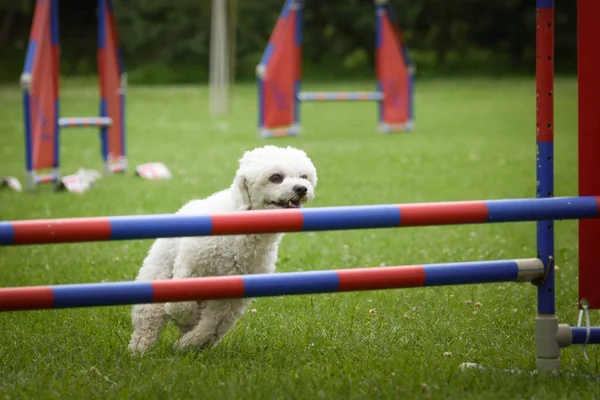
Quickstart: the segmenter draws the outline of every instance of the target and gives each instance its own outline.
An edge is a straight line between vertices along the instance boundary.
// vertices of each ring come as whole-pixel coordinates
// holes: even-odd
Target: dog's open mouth
[[[299,200],[287,200],[289,201],[275,202],[271,202],[271,204],[276,206],[276,207],[289,209],[287,208],[300,208],[301,204]]]

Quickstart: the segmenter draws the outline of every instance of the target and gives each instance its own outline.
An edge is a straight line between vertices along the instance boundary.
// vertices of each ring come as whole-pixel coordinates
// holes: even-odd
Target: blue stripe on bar
[[[598,207],[594,197],[570,197],[568,198],[521,199],[517,200],[489,200],[485,201],[489,211],[488,216],[488,222],[523,221],[527,221],[540,220],[590,218],[598,215]]]
[[[0,244],[5,245],[9,245],[14,243],[14,229],[11,223],[9,222],[0,222]]]
[[[554,0],[536,0],[536,7],[539,8],[554,8]]]
[[[336,229],[362,229],[392,227],[396,227],[400,225],[401,216],[399,207],[392,205],[382,205],[380,206],[360,206],[338,207],[331,209],[324,208],[304,209],[301,211],[304,219],[302,231],[316,231]]]
[[[31,73],[33,64],[35,58],[37,46],[37,42],[35,40],[31,40],[28,45],[24,70],[23,72],[26,73]]]
[[[339,277],[336,271],[313,271],[311,272],[285,273],[256,275],[243,275],[242,278],[244,282],[244,297],[257,297],[317,293],[336,292],[339,287]]]
[[[54,294],[54,304],[53,308],[67,308],[116,305],[148,303],[152,302],[153,296],[153,290],[150,282],[116,282],[114,283],[81,284],[50,286]]]
[[[578,344],[584,344],[586,339],[587,331],[587,327],[570,327],[573,335],[573,339],[572,343],[573,345]],[[590,327],[590,337],[588,343],[593,344],[600,344],[600,327]]]
[[[147,239],[161,237],[205,236],[210,235],[212,230],[212,218],[208,215],[181,215],[158,215],[149,217],[147,216],[122,217],[108,217],[111,227],[111,233],[110,240]]]
[[[513,260],[501,260],[499,261],[490,261],[472,262],[422,265],[425,271],[425,286],[436,286],[466,284],[487,283],[517,281],[519,273],[518,264]]]

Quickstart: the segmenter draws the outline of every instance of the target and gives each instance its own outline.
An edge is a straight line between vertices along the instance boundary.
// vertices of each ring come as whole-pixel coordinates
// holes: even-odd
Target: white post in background
[[[227,0],[212,0],[211,26],[209,75],[210,85],[210,111],[213,116],[221,115],[227,112],[228,108],[229,92],[229,52],[227,34]]]

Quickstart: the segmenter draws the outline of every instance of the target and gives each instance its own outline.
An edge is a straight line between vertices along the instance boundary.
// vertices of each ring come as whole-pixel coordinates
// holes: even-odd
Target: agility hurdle
[[[355,229],[415,226],[537,221],[537,254],[535,259],[487,261],[395,267],[187,279],[179,281],[128,282],[10,288],[0,288],[0,311],[60,308],[242,297],[252,297],[395,288],[502,282],[530,282],[537,286],[538,312],[535,331],[537,368],[541,371],[553,371],[559,368],[560,348],[576,344],[600,344],[600,327],[573,327],[559,323],[555,314],[554,249],[554,219],[580,219],[579,242],[579,306],[585,311],[600,308],[600,271],[595,263],[598,258],[597,238],[600,233],[600,157],[600,116],[595,106],[600,83],[595,77],[600,66],[595,39],[595,16],[600,14],[600,2],[593,0],[578,0],[579,72],[578,76],[579,126],[579,196],[554,198],[553,97],[553,51],[554,17],[552,0],[537,0],[536,21],[537,51],[536,74],[536,177],[537,199],[528,199],[320,208],[296,210],[272,210],[191,216],[171,215],[106,217],[4,222],[0,224],[0,245],[9,245],[118,240],[149,238]]]
[[[550,219],[571,219],[600,218],[600,197],[582,197],[465,201],[438,203],[422,203],[270,210],[241,211],[226,213],[190,215],[166,214],[30,220],[0,222],[0,246],[140,239],[221,235],[258,234],[284,232],[300,232],[447,225],[543,221]]]
[[[49,183],[56,183],[61,179],[60,166],[60,129],[80,127],[98,127],[100,131],[101,152],[106,175],[127,170],[125,147],[125,99],[126,77],[119,47],[117,29],[113,13],[112,0],[98,0],[98,60],[99,82],[101,97],[98,117],[78,117],[70,118],[60,117],[59,78],[60,49],[59,36],[59,0],[37,0],[30,35],[25,64],[21,78],[23,97],[25,140],[26,188],[32,191],[38,184]]]
[[[377,101],[379,108],[379,131],[383,133],[412,130],[414,126],[413,96],[415,67],[388,0],[375,0],[376,22],[375,34],[376,40],[376,92],[301,92],[302,24],[302,0],[286,0],[271,36],[257,68],[259,113],[258,130],[260,137],[267,138],[299,135],[301,130],[300,121],[300,103],[308,101]]]

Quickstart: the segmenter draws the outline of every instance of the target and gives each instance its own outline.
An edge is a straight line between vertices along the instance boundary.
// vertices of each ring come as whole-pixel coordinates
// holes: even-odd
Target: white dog
[[[303,151],[289,147],[264,146],[245,153],[239,161],[239,167],[231,187],[201,200],[193,200],[181,208],[176,214],[200,214],[263,209],[298,208],[313,198],[317,180],[317,174],[314,165]],[[278,246],[284,234],[265,234],[172,238],[157,239],[152,246],[138,274],[137,280],[147,281],[209,276],[274,273],[278,252]],[[133,306],[132,321],[134,329],[129,346],[134,353],[142,353],[156,342],[165,323],[170,319],[176,324],[181,335],[175,347],[182,349],[196,348],[201,349],[216,345],[233,326],[253,299],[247,298],[241,299],[143,304]]]

